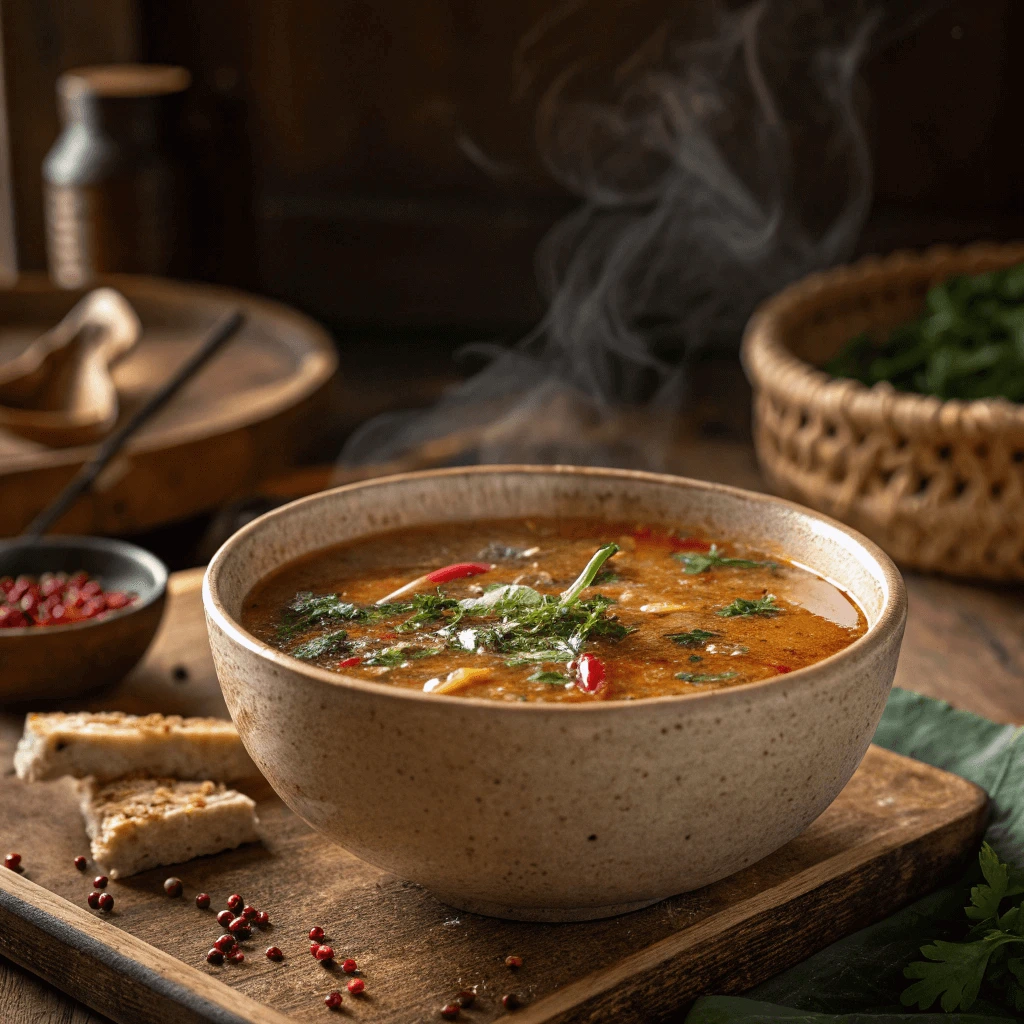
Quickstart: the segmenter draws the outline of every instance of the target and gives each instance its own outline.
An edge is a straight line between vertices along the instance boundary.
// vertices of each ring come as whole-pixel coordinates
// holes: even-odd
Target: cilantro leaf
[[[1009,870],[1007,865],[1001,863],[993,848],[987,843],[983,843],[979,857],[979,862],[986,884],[974,886],[971,890],[971,905],[964,910],[968,918],[977,921],[997,920],[999,916],[999,905],[1006,896],[1009,883]]]
[[[684,565],[684,573],[688,575],[696,575],[709,570],[713,567],[727,567],[747,569],[758,568],[766,568],[774,570],[778,569],[778,564],[770,561],[758,561],[746,559],[728,557],[721,555],[716,545],[712,544],[707,552],[676,552],[671,556]]]
[[[1004,944],[1024,942],[1024,938],[993,931],[983,938],[974,942],[958,943],[936,940],[934,944],[922,947],[921,952],[928,960],[911,963],[904,971],[905,978],[918,980],[901,994],[901,1003],[906,1006],[916,1005],[921,1010],[927,1009],[938,999],[943,1011],[968,1010],[977,998],[992,954]]]

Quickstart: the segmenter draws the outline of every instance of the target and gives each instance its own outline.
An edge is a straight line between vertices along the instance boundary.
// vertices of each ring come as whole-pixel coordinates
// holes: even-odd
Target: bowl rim
[[[627,469],[557,465],[487,464],[398,473],[346,484],[297,499],[268,512],[242,527],[222,544],[209,563],[203,579],[202,596],[207,617],[236,644],[276,666],[311,680],[391,699],[419,701],[438,706],[438,701],[466,708],[485,708],[512,713],[591,714],[710,700],[720,703],[769,688],[815,685],[837,662],[869,656],[872,649],[883,643],[906,623],[907,597],[902,575],[886,553],[862,534],[829,517],[789,500],[736,487],[669,474]],[[820,661],[785,674],[717,690],[624,700],[603,700],[584,703],[497,701],[492,699],[430,693],[350,676],[309,665],[255,638],[227,613],[218,595],[218,578],[233,549],[242,538],[261,529],[269,519],[291,515],[294,509],[356,490],[381,486],[399,481],[442,478],[455,475],[517,474],[593,477],[623,481],[641,481],[725,494],[741,500],[787,508],[845,535],[864,551],[881,571],[885,599],[875,624],[849,646]]]
[[[148,568],[155,579],[151,594],[146,598],[116,610],[111,614],[57,626],[49,626],[42,628],[38,626],[16,627],[0,630],[0,639],[29,636],[42,637],[65,634],[69,632],[97,627],[142,611],[163,598],[168,584],[169,572],[165,564],[155,555],[143,548],[130,542],[114,538],[59,534],[37,538],[6,538],[0,541],[0,552],[20,548],[80,548],[125,556]]]

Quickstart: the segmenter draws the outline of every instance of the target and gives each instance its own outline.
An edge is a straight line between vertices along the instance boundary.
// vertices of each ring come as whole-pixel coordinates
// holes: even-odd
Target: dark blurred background
[[[194,246],[190,277],[240,286],[280,298],[314,315],[331,328],[345,350],[347,339],[372,335],[416,341],[410,356],[428,372],[436,354],[481,333],[513,336],[541,313],[531,259],[539,238],[572,201],[546,174],[534,141],[534,109],[545,79],[525,84],[516,69],[516,47],[554,5],[543,0],[433,0],[369,2],[242,0],[2,0],[3,44],[19,267],[45,267],[40,164],[59,131],[54,85],[59,72],[77,65],[128,60],[182,64],[193,73],[184,125]],[[867,60],[863,103],[873,149],[876,200],[860,248],[871,251],[925,243],[1020,235],[1023,140],[1020,129],[1024,76],[1012,73],[1015,41],[1024,38],[1024,6],[1011,0],[958,0]],[[600,0],[574,29],[574,44],[590,54],[629,50],[629,31],[641,35],[680,4],[634,4],[625,23],[614,0]]]

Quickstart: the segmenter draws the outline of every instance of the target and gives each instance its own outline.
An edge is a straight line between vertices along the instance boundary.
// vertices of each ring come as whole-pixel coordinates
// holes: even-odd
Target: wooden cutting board
[[[71,859],[88,848],[69,780],[27,786],[14,779],[9,760],[22,724],[19,717],[0,714],[0,853],[15,849],[24,856],[24,875],[0,869],[0,952],[119,1022],[253,1022],[259,1024],[331,1019],[321,1000],[332,989],[345,990],[346,976],[311,959],[306,934],[313,923],[325,927],[337,957],[355,957],[367,991],[360,999],[345,994],[344,1011],[353,1020],[389,1024],[441,1020],[438,1009],[464,987],[477,986],[478,1002],[461,1019],[482,1024],[504,1016],[499,997],[516,992],[523,1004],[513,1017],[526,1022],[645,1021],[674,1013],[702,994],[739,992],[941,884],[972,854],[984,823],[986,800],[982,790],[955,776],[874,747],[840,797],[804,834],[767,859],[718,884],[615,919],[557,926],[506,922],[453,911],[416,886],[388,875],[318,838],[266,788],[257,791],[264,843],[109,884],[117,905],[110,916],[91,912],[85,902],[94,868],[80,874]],[[172,576],[167,616],[146,661],[120,686],[81,707],[225,715],[207,649],[197,570]],[[221,931],[213,916],[233,891],[270,913],[272,926],[245,944],[245,964],[212,967],[204,955]],[[172,873],[184,879],[186,898],[165,897],[161,881]],[[213,908],[200,912],[191,898],[201,890],[213,895]],[[286,953],[283,963],[270,963],[262,953],[273,943]],[[351,800],[386,799],[386,793],[351,793]],[[509,953],[524,958],[516,972],[503,964]]]

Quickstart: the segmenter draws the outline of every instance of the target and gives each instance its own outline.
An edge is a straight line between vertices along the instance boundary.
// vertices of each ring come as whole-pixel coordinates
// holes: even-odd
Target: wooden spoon
[[[118,397],[109,367],[131,349],[141,336],[141,323],[127,300],[112,288],[99,288],[84,296],[57,325],[30,344],[18,357],[0,366],[0,427],[52,447],[67,447],[94,442],[110,432],[118,417]]]

